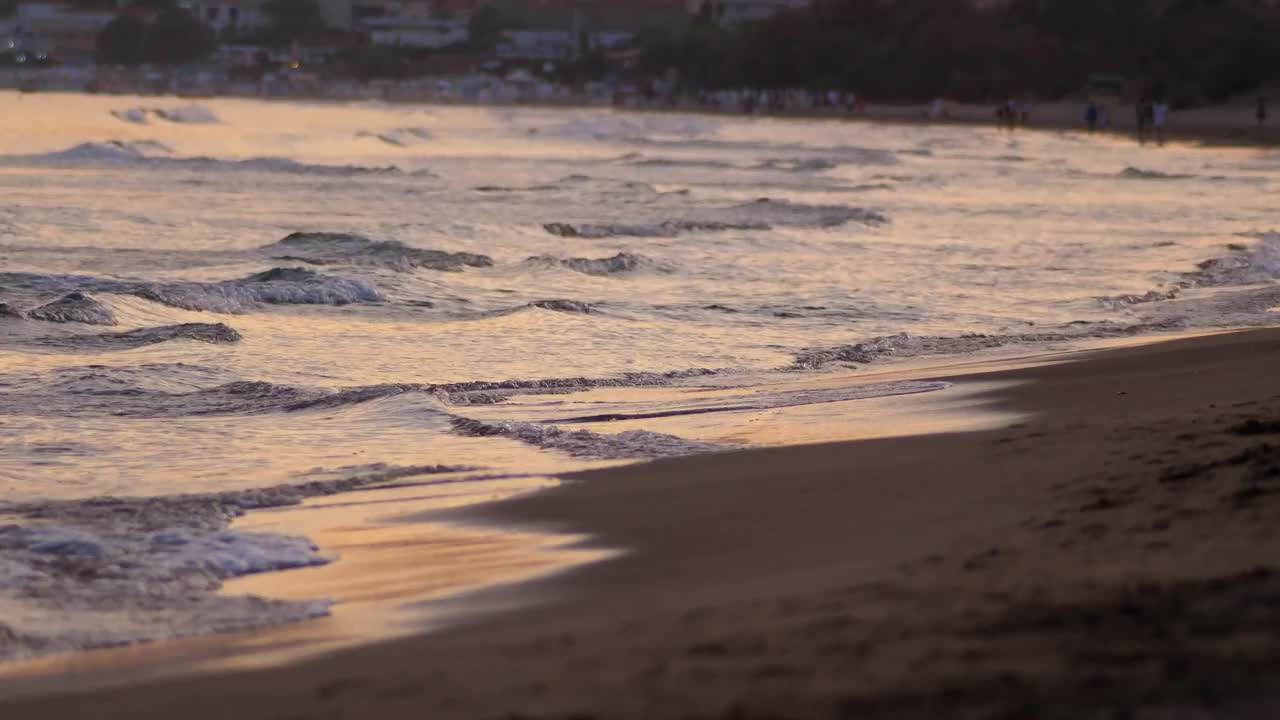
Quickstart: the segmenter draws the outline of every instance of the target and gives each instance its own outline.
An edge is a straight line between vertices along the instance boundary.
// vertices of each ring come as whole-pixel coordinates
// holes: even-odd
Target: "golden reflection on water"
[[[338,560],[323,566],[249,576],[226,582],[222,593],[302,601],[326,598],[334,602],[328,617],[252,631],[122,648],[64,654],[0,666],[0,697],[58,692],[141,681],[146,678],[273,665],[347,647],[427,630],[457,616],[459,608],[433,602],[480,588],[529,580],[574,565],[606,558],[611,552],[572,547],[579,537],[456,524],[432,515],[456,507],[507,498],[559,484],[551,477],[490,479],[453,485],[400,484],[309,500],[298,505],[252,512],[233,524],[234,530],[305,534]],[[505,597],[506,608],[536,601],[530,594],[512,593]],[[495,605],[471,605],[463,609],[474,611],[495,610]]]

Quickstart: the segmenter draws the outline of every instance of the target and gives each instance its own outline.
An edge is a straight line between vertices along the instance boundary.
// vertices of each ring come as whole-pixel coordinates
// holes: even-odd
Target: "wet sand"
[[[1280,330],[1259,330],[1087,353],[1069,362],[955,377],[958,386],[978,382],[990,407],[1022,417],[998,429],[736,452],[587,472],[554,489],[467,511],[472,520],[588,535],[596,548],[627,549],[626,554],[517,589],[543,602],[510,612],[481,614],[453,629],[351,650],[291,665],[0,704],[0,718],[840,718],[1273,718],[1280,709],[1280,423]],[[513,597],[511,587],[466,598],[476,606]]]

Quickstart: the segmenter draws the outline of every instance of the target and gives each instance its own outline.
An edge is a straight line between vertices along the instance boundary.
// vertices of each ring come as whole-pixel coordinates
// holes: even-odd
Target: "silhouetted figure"
[[[1151,100],[1147,96],[1142,96],[1135,105],[1135,117],[1137,129],[1138,140],[1140,144],[1146,144],[1148,129],[1154,118],[1154,112]]]
[[[1092,133],[1096,130],[1099,120],[1099,110],[1096,102],[1090,101],[1085,108],[1084,118],[1089,132]]]
[[[1154,128],[1156,140],[1159,145],[1163,145],[1165,138],[1165,128],[1167,123],[1169,112],[1169,106],[1166,100],[1161,100],[1154,105],[1152,109],[1152,123]]]
[[[1256,112],[1256,119],[1259,128],[1262,128],[1266,122],[1268,116],[1267,103],[1266,98],[1261,96],[1257,99]]]

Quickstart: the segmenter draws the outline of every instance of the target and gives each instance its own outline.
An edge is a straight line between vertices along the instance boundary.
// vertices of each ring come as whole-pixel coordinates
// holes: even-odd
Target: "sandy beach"
[[[291,666],[197,677],[89,693],[23,700],[0,706],[4,718],[834,718],[1270,718],[1280,711],[1280,595],[1276,492],[1280,484],[1280,330],[1257,330],[1086,353],[1062,362],[956,378],[957,384],[1003,381],[985,397],[993,409],[1027,414],[1025,420],[1000,429],[727,453],[588,472],[555,489],[469,511],[477,520],[587,534],[595,545],[627,553],[516,592],[537,594],[543,602],[523,610],[484,616],[452,630],[342,652]]]
[[[1166,141],[1215,145],[1273,146],[1280,143],[1280,125],[1270,122],[1259,126],[1254,115],[1254,107],[1246,98],[1238,101],[1172,111],[1165,135]],[[863,114],[852,117],[877,122],[923,124],[958,124],[978,126],[996,126],[996,105],[965,103],[945,103],[945,116],[940,118],[929,117],[929,103],[915,105],[871,105]],[[1030,121],[1016,130],[1068,131],[1085,133],[1084,110],[1085,100],[1075,101],[1057,101],[1031,104]],[[1137,141],[1133,106],[1126,104],[1110,107],[1110,123],[1097,129],[1096,134]],[[1147,141],[1155,147],[1154,136]]]

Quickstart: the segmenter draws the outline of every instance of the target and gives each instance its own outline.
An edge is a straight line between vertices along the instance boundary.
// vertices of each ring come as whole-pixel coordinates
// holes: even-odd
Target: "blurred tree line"
[[[1142,86],[1139,90],[1164,94],[1180,104],[1219,100],[1280,79],[1280,10],[1263,0],[1013,0],[978,8],[972,0],[815,0],[810,8],[784,11],[769,19],[726,28],[719,21],[717,0],[711,0],[684,33],[648,35],[639,41],[644,51],[642,70],[653,77],[677,68],[685,89],[731,87],[845,89],[887,100],[917,100],[939,96],[976,101],[1024,95],[1055,99],[1081,91],[1090,72],[1122,73]]]
[[[99,63],[130,66],[142,64],[180,64],[197,62],[207,57],[217,47],[213,30],[202,22],[189,10],[180,6],[173,0],[138,0],[118,15],[99,32],[96,44],[96,59]]]

